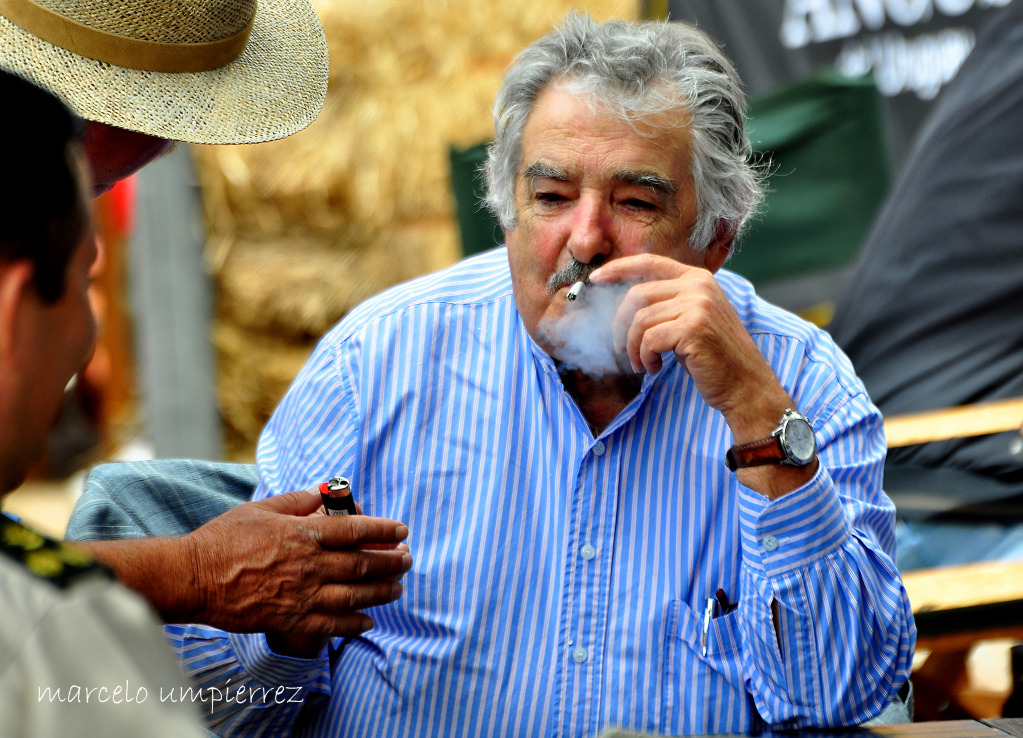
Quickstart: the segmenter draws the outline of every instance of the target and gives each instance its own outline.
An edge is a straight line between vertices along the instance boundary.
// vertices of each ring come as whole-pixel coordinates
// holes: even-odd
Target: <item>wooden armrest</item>
[[[918,648],[968,648],[977,641],[988,638],[1023,638],[1023,561],[998,561],[913,571],[902,576],[918,627]]]
[[[911,571],[904,574],[902,578],[914,610],[923,612],[974,607],[1011,601],[1023,601],[1023,561],[996,561]]]
[[[884,428],[888,447],[892,448],[947,439],[982,435],[1019,429],[1023,420],[1023,398],[1012,398],[1006,400],[955,407],[939,410],[893,416],[885,419]]]

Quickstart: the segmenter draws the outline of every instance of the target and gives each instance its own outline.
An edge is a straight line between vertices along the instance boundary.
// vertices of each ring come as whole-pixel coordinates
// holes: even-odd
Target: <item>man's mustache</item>
[[[546,288],[549,294],[553,295],[563,287],[571,285],[579,281],[587,281],[590,274],[604,264],[606,260],[604,256],[598,254],[590,263],[583,263],[573,258],[569,264],[553,273],[546,283]]]

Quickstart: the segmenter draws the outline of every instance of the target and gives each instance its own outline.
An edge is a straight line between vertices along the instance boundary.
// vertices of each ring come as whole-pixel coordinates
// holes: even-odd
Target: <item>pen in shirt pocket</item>
[[[737,608],[738,602],[733,603],[729,602],[726,593],[722,588],[718,588],[715,596],[723,614],[728,614]]]
[[[350,482],[346,477],[332,477],[328,482],[322,483],[319,488],[324,508],[328,515],[334,516],[341,515],[357,515],[358,511],[352,494]]]
[[[710,623],[712,618],[714,617],[717,600],[713,597],[709,597],[706,602],[704,613],[701,640],[701,655],[706,657],[708,650],[708,643]]]
[[[726,615],[736,609],[738,603],[733,603],[729,602],[726,594],[722,588],[718,588],[714,597],[708,598],[705,606],[701,639],[701,653],[704,657],[707,655],[709,642],[709,633],[711,621],[715,616],[716,612],[719,607],[722,615]]]

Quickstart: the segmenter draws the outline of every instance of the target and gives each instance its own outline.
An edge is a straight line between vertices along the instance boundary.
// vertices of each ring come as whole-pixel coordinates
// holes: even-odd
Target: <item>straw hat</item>
[[[169,139],[208,144],[251,143],[282,138],[306,127],[321,111],[328,81],[327,47],[322,25],[308,0],[227,0],[0,0],[0,65],[59,94],[84,118]]]

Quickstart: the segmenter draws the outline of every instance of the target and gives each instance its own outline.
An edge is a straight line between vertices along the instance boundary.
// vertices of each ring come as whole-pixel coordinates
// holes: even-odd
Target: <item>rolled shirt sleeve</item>
[[[863,396],[821,425],[825,441],[820,448],[821,464],[816,474],[805,486],[772,502],[743,487],[739,502],[742,555],[742,591],[749,594],[738,608],[744,641],[743,664],[758,711],[767,722],[776,727],[856,725],[879,715],[910,674],[916,631],[909,602],[894,562],[893,526],[895,509],[884,494],[864,495],[864,490],[879,490],[884,445],[880,416]]]

